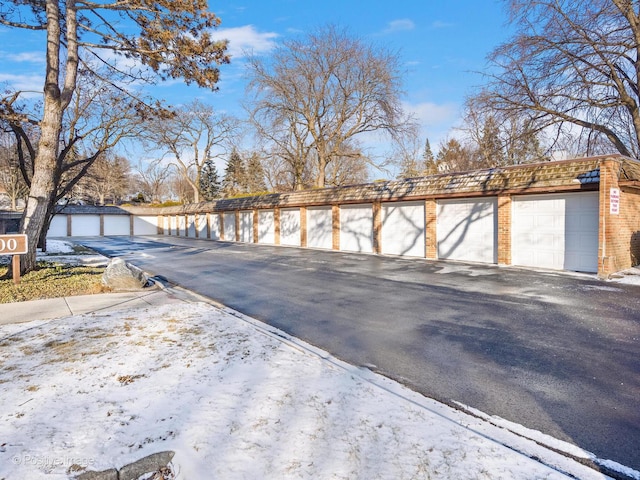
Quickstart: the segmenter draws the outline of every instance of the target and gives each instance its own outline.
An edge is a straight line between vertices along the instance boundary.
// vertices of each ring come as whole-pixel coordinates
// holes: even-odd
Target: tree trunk
[[[33,160],[34,170],[26,206],[21,223],[21,232],[28,236],[28,254],[21,256],[21,275],[36,268],[36,251],[43,228],[46,223],[49,204],[56,187],[55,178],[63,111],[62,95],[59,84],[60,64],[60,39],[61,31],[59,21],[60,14],[58,2],[48,2],[46,3],[47,23],[47,29],[46,78],[44,88],[44,103],[43,116],[40,126],[40,136],[37,153]],[[76,57],[77,51],[68,51],[67,66],[72,75],[68,76],[67,81],[75,82]],[[70,46],[75,45],[75,29],[70,29],[69,20],[75,20],[68,18],[67,26]],[[73,13],[70,8],[69,15]]]

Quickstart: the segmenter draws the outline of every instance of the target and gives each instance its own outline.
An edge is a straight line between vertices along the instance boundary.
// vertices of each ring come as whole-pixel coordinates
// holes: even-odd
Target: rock
[[[176,453],[172,451],[165,451],[153,454],[143,458],[131,464],[122,467],[119,472],[119,480],[136,480],[140,477],[145,474],[156,472],[166,467],[170,463]]]
[[[74,478],[74,480],[119,480],[118,470],[114,469],[105,470],[100,472],[88,471]]]
[[[134,266],[127,263],[120,258],[112,258],[106,268],[102,278],[102,284],[114,290],[126,291],[129,290],[138,290],[143,288],[148,284],[149,280],[142,270]]]

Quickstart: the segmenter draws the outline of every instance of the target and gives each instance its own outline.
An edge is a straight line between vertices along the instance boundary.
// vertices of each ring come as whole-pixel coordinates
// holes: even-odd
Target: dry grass
[[[101,282],[101,277],[104,271],[103,267],[82,266],[45,262],[39,262],[37,269],[21,277],[21,283],[16,286],[11,278],[0,280],[0,303],[7,303],[68,296],[100,293],[106,291]]]

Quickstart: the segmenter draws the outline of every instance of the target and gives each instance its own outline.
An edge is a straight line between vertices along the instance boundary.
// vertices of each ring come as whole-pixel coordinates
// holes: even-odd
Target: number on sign
[[[7,240],[3,239],[0,238],[0,250],[3,251],[12,252],[16,251],[18,247],[18,243],[16,239],[11,238]]]

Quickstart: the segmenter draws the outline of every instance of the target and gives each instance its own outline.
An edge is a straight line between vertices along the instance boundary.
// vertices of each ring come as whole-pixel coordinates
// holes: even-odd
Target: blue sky
[[[341,26],[363,39],[398,52],[405,67],[405,108],[415,114],[421,124],[423,137],[428,136],[434,148],[459,121],[464,100],[483,80],[476,72],[485,69],[487,54],[496,46],[507,39],[510,32],[504,3],[497,0],[399,0],[394,3],[378,0],[328,0],[313,2],[306,0],[235,0],[210,3],[211,8],[223,21],[217,35],[229,39],[232,64],[222,66],[219,91],[211,92],[173,82],[154,88],[152,93],[174,105],[188,102],[197,97],[223,111],[242,116],[240,103],[244,94],[243,56],[247,51],[266,56],[278,42],[330,23]],[[41,90],[44,61],[43,34],[0,28],[0,83],[5,82],[22,89]]]

